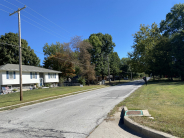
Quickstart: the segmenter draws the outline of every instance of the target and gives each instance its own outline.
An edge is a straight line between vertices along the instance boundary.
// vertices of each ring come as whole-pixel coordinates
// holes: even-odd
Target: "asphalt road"
[[[79,94],[66,97],[45,102],[27,106],[19,108],[13,110],[5,111],[0,112],[0,138],[39,138],[37,137],[46,138],[50,137],[57,138],[84,138],[88,136],[95,128],[98,125],[105,119],[109,111],[117,104],[123,100],[131,93],[140,86],[144,83],[142,79],[141,81],[137,81],[128,83],[118,86],[114,86],[110,87]]]

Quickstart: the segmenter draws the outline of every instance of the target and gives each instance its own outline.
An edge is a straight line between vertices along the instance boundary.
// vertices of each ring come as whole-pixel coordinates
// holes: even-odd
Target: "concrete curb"
[[[124,116],[124,121],[125,126],[129,127],[131,129],[141,134],[147,136],[145,137],[154,138],[178,138],[176,137],[171,135],[163,132],[152,129],[141,125],[137,123],[132,120],[127,116]],[[128,109],[125,105],[122,110],[123,114],[123,116]]]
[[[18,106],[25,105],[25,106],[32,103],[32,104],[44,101],[45,100],[50,100],[48,99],[54,100],[52,99],[60,98],[72,95],[73,94],[77,94],[86,92],[99,89],[104,88],[106,87],[101,87],[99,88],[94,88],[81,91],[73,92],[61,95],[54,96],[41,99],[28,102],[18,104],[2,107],[1,106],[0,110],[4,109]]]

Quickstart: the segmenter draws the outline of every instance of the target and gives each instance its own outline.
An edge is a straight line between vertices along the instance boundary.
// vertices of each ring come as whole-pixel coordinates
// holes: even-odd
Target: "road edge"
[[[167,133],[152,129],[145,126],[139,124],[130,119],[128,116],[124,116],[124,120],[123,118],[124,122],[125,126],[126,126],[131,129],[147,137],[152,138],[179,138],[172,135],[168,134]],[[129,110],[128,109],[126,106],[123,106],[122,109],[123,115],[125,115],[125,112]]]

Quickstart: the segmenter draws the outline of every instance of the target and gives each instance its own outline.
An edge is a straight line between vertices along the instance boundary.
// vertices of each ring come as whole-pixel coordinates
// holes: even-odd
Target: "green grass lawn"
[[[91,86],[86,86],[82,87],[78,86],[59,87],[52,88],[40,89],[31,90],[23,92],[23,101],[20,101],[20,94],[19,92],[15,93],[8,94],[4,95],[0,95],[0,107],[3,107],[18,104],[31,101],[37,100],[54,96],[61,95],[74,92],[90,89],[95,88],[100,88],[105,86],[103,85],[89,85]]]
[[[114,111],[116,111],[119,106],[125,105],[130,110],[137,109],[135,110],[147,109],[154,119],[150,119],[146,117],[131,117],[134,121],[138,123],[152,128],[161,131],[172,134],[172,135],[184,138],[184,82],[178,81],[173,81],[173,82],[165,80],[160,80],[158,81],[149,81],[147,86],[143,85],[143,86],[133,93],[122,102],[117,105],[112,111],[109,115],[112,115]]]

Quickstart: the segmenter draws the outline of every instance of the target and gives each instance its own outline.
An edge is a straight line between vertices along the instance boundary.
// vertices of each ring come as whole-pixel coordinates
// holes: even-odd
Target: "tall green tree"
[[[165,35],[171,35],[175,33],[184,29],[184,4],[178,3],[180,4],[176,4],[172,7],[170,12],[166,15],[166,19],[161,21],[160,26],[160,31]]]
[[[13,33],[9,32],[11,33],[5,33],[5,35],[1,35],[0,39],[0,65],[8,64],[19,64],[19,39],[18,34]],[[40,60],[34,52],[34,50],[29,46],[27,41],[23,39],[21,39],[22,55],[22,63],[23,65],[27,65],[38,66],[40,64]],[[7,43],[12,45],[16,45],[17,46],[12,46],[4,44],[1,44],[2,43]]]
[[[174,71],[173,71],[176,75],[181,76],[181,78],[184,82],[184,53],[183,55],[184,51],[184,30],[183,30],[179,33],[175,33],[171,39],[172,55],[171,55],[173,67],[174,69]]]
[[[155,75],[166,75],[172,78],[172,77],[174,74],[173,69],[172,48],[170,41],[170,39],[168,37],[162,36],[157,43],[154,48],[152,52],[153,54],[153,61],[154,62],[150,63],[152,68],[152,74]]]
[[[134,45],[131,47],[134,49],[133,52],[129,53],[128,52],[130,60],[131,58],[131,63],[130,63],[132,68],[134,72],[152,72],[152,65],[154,61],[153,56],[153,52],[152,52],[156,44],[161,36],[160,31],[157,25],[158,24],[153,23],[151,26],[151,27],[143,25],[140,26],[140,31],[134,34]]]
[[[107,75],[108,73],[108,65],[107,56],[111,53],[113,52],[113,48],[115,47],[115,43],[112,40],[112,36],[108,34],[96,33],[98,34],[92,34],[90,35],[88,41],[89,39],[89,41],[92,45],[93,46],[91,50],[88,51],[92,54],[90,55],[92,55],[91,62],[95,64],[95,70],[97,75],[102,75],[103,80],[104,79],[104,75]]]
[[[118,52],[115,52],[111,53],[109,57],[110,61],[109,64],[110,62],[110,74],[114,75],[113,76],[113,81],[115,77],[117,75],[119,75],[120,71],[120,67],[121,63],[120,59],[117,53]]]
[[[124,77],[126,73],[127,75],[127,71],[128,72],[132,71],[130,69],[130,65],[129,64],[130,58],[122,58],[120,61],[120,67],[121,73]]]
[[[170,43],[171,51],[170,58],[172,58],[172,62],[171,64],[173,68],[172,67],[172,71],[173,73],[178,75],[181,76],[181,79],[184,80],[184,69],[183,71],[184,63],[184,59],[183,55],[184,49],[184,38],[183,40],[184,34],[183,30],[184,28],[184,4],[178,3],[180,4],[176,4],[172,7],[170,12],[166,15],[166,19],[161,21],[160,26],[160,30],[163,34],[165,36],[169,38],[170,39]]]

